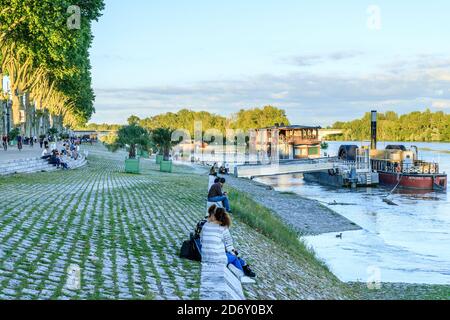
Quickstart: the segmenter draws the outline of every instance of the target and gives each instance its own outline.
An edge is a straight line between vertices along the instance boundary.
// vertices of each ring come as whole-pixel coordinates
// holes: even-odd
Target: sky
[[[228,116],[242,109],[272,105],[285,109],[291,123],[326,126],[338,121],[354,119],[373,109],[381,111],[391,110],[402,113],[429,108],[434,111],[450,112],[450,4],[449,0],[409,1],[345,0],[341,1],[263,0],[234,0],[222,1],[200,0],[127,0],[105,0],[106,7],[100,20],[93,25],[95,39],[91,51],[93,84],[96,95],[94,123],[125,123],[131,113],[143,118],[166,112],[175,112],[181,109],[202,110]]]

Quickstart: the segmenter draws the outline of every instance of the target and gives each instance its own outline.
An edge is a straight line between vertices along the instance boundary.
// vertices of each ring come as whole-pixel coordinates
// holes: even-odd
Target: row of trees
[[[168,128],[157,128],[150,131],[132,122],[130,125],[124,126],[118,130],[117,134],[106,139],[103,142],[109,150],[114,152],[122,148],[128,148],[129,158],[136,158],[138,148],[143,151],[156,151],[163,155],[165,160],[169,160],[169,154],[173,147],[182,141],[172,141],[173,130]]]
[[[384,113],[378,113],[378,139],[384,141],[406,141],[429,142],[437,142],[450,141],[450,115],[443,112],[432,112],[428,109],[424,112],[413,112],[408,114],[400,115],[392,111]],[[343,129],[345,133],[341,136],[335,136],[334,139],[338,140],[353,141],[370,140],[370,122],[371,117],[370,113],[366,113],[363,118],[347,122],[337,122],[331,127],[334,129]]]
[[[12,127],[19,127],[24,134],[30,134],[43,117],[50,118],[53,126],[62,127],[73,127],[87,122],[93,113],[94,92],[91,86],[91,69],[89,51],[93,38],[91,24],[99,18],[104,7],[103,0],[89,0],[79,1],[77,6],[72,6],[74,2],[66,0],[0,0],[0,100],[4,103],[10,99]],[[3,83],[8,83],[9,90],[3,87]],[[30,133],[25,132],[25,128],[30,128]]]
[[[110,124],[104,123],[100,124],[92,123],[88,123],[90,124],[79,126],[78,126],[74,129],[79,130],[83,130],[102,131],[117,131],[123,126],[116,124]]]
[[[258,108],[242,110],[228,118],[204,111],[197,112],[185,109],[181,110],[176,113],[166,113],[143,119],[136,116],[131,116],[128,120],[129,124],[137,124],[149,130],[153,130],[158,128],[181,129],[189,130],[191,136],[194,136],[194,122],[198,121],[202,121],[202,130],[217,129],[224,132],[227,129],[240,129],[247,131],[251,129],[269,127],[277,124],[289,125],[290,123],[286,115],[285,111],[272,106],[266,106],[263,108]]]
[[[225,135],[227,129],[240,129],[245,132],[251,129],[269,127],[276,125],[289,125],[290,123],[285,113],[285,111],[272,106],[266,106],[262,109],[256,108],[254,109],[242,110],[228,118],[218,115],[203,111],[199,112],[183,109],[176,113],[166,113],[143,119],[133,115],[128,118],[128,125],[124,126],[101,124],[90,124],[78,129],[101,130],[118,131],[102,138],[102,142],[113,152],[121,148],[128,148],[129,154],[129,158],[135,158],[137,149],[157,151],[164,156],[164,160],[168,160],[169,156],[170,150],[181,141],[172,141],[172,135],[175,130],[181,129],[190,131],[191,137],[194,137],[195,130],[194,126],[195,122],[201,122],[203,132],[213,129],[219,130]]]

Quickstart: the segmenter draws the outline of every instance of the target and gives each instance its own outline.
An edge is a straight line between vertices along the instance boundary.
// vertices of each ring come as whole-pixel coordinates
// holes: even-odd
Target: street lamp
[[[6,125],[8,135],[11,130],[10,112],[12,106],[11,105],[7,99],[6,104]]]

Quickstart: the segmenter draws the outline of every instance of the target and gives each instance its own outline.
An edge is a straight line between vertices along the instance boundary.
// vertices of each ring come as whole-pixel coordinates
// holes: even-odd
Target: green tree
[[[441,111],[437,112],[432,112],[428,109],[423,112],[418,111],[405,114],[400,116],[392,111],[378,114],[378,136],[379,140],[390,141],[416,141],[420,142],[445,141],[450,141],[450,115]],[[335,139],[339,139],[353,141],[370,140],[370,113],[366,113],[362,119],[353,120],[348,122],[336,122],[332,128],[344,130],[344,135]]]
[[[289,125],[290,123],[286,115],[285,111],[272,106],[266,106],[262,109],[257,108],[245,110],[240,110],[237,114],[233,116],[233,127],[237,129],[241,129],[245,131],[249,130],[274,126],[275,124],[284,125]]]
[[[97,20],[104,5],[102,0],[85,0],[78,3],[81,9],[81,26],[79,30],[73,30],[67,27],[67,20],[69,16],[66,9],[74,3],[67,0],[0,0],[0,50],[1,68],[0,76],[8,75],[13,99],[13,122],[19,125],[19,114],[23,107],[23,97],[29,96],[36,102],[38,109],[48,108],[51,113],[63,117],[64,123],[71,124],[79,122],[85,122],[93,113],[93,101],[94,97],[91,82],[89,56],[89,48],[92,42],[91,21]]]
[[[140,123],[141,119],[138,117],[134,115],[133,115],[129,117],[127,121],[129,125],[138,125]]]
[[[158,128],[151,131],[151,138],[153,143],[162,153],[165,161],[169,161],[170,153],[174,146],[175,146],[181,142],[179,141],[172,141],[172,137],[174,132],[174,130],[166,128]]]
[[[145,129],[137,125],[133,124],[131,125],[125,126],[120,129],[117,134],[117,138],[115,140],[112,144],[108,145],[109,149],[114,152],[121,148],[128,148],[129,156],[130,160],[136,158],[136,154],[137,148],[146,149],[150,148],[151,142],[149,132]]]

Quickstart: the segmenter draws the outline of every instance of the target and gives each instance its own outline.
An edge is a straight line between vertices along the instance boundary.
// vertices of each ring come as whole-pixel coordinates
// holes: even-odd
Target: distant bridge
[[[326,136],[333,135],[340,135],[344,133],[344,130],[340,129],[320,129],[319,132],[319,140],[323,140]]]
[[[88,136],[95,135],[99,138],[107,136],[111,134],[115,134],[118,132],[115,130],[74,130],[72,133],[76,136]]]

